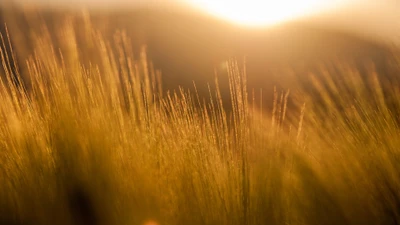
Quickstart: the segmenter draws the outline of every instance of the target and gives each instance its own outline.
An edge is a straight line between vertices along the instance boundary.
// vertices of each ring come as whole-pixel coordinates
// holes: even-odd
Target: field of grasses
[[[384,82],[371,65],[366,65],[367,73],[355,70],[351,65],[337,65],[339,73],[331,74],[327,69],[324,76],[313,79],[313,86],[306,92],[274,92],[273,112],[264,112],[246,85],[246,73],[241,64],[231,60],[227,61],[231,99],[222,99],[217,78],[210,88],[210,97],[205,99],[196,94],[196,87],[190,90],[183,89],[167,92],[162,90],[160,73],[153,69],[144,51],[137,57],[132,53],[129,39],[121,32],[117,33],[114,40],[105,40],[96,30],[88,28],[85,33],[86,45],[75,41],[74,27],[67,24],[58,34],[65,42],[58,47],[53,47],[46,28],[34,39],[35,53],[26,62],[27,71],[22,74],[15,67],[11,55],[2,51],[1,60],[5,72],[0,81],[0,224],[83,224],[87,225],[108,224],[212,225],[307,224],[311,225],[348,224],[400,224],[400,129],[399,124],[400,90],[395,82]],[[299,111],[285,106],[292,94],[298,103]],[[393,56],[393,76],[400,76],[400,63]],[[2,44],[7,45],[7,35],[2,35]],[[84,58],[84,54],[94,56],[91,60]],[[224,105],[227,100],[230,104],[229,111]]]

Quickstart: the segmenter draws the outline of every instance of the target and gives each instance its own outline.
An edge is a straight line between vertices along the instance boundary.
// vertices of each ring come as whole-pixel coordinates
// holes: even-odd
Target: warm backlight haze
[[[334,9],[343,5],[343,3],[349,1],[339,0],[278,0],[280,1],[272,0],[197,0],[189,0],[197,7],[213,15],[232,22],[250,26],[260,26],[271,25],[309,15],[322,12],[328,10]]]

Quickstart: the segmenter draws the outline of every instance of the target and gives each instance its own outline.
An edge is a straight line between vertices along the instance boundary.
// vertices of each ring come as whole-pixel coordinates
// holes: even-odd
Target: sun
[[[227,20],[244,25],[253,26],[262,26],[271,25],[297,18],[321,11],[339,4],[337,3],[344,0],[188,0],[197,7],[213,15],[221,18]]]

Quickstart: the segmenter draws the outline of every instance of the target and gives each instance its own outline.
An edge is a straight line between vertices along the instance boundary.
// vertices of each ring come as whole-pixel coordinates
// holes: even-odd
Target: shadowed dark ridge
[[[196,14],[192,15],[187,12],[143,9],[139,10],[114,11],[104,12],[100,11],[90,12],[92,26],[101,30],[106,39],[112,40],[115,29],[126,30],[128,36],[132,39],[134,51],[139,52],[140,46],[147,45],[149,59],[154,62],[154,68],[162,70],[164,90],[176,89],[179,85],[192,90],[194,80],[201,96],[208,97],[207,83],[213,84],[215,71],[219,74],[223,99],[229,97],[228,83],[225,75],[224,62],[231,57],[236,57],[240,63],[245,55],[249,90],[258,90],[263,89],[265,105],[271,106],[273,87],[277,86],[283,89],[296,89],[299,85],[299,80],[307,80],[306,76],[311,73],[317,73],[320,64],[337,65],[350,62],[360,69],[365,66],[367,62],[372,62],[376,65],[378,72],[387,73],[386,63],[392,58],[392,49],[380,43],[352,34],[309,24],[304,22],[289,23],[267,29],[249,29],[237,26],[218,20]],[[55,45],[57,46],[58,40],[55,34],[68,15],[81,15],[80,13],[58,10],[60,11],[23,11],[16,9],[7,13],[12,25],[10,29],[18,55],[21,62],[28,55],[32,54],[33,45],[29,38],[31,34],[39,31],[44,21],[50,32]],[[78,18],[74,24],[77,30],[77,38],[84,33],[84,27]],[[295,72],[295,79],[287,73],[288,67]]]

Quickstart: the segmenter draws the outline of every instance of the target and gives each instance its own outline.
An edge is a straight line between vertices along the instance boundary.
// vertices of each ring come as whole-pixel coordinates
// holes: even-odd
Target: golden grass
[[[246,73],[233,61],[228,62],[232,112],[227,112],[223,105],[219,88],[210,89],[210,100],[202,100],[195,92],[182,89],[162,95],[159,72],[153,70],[144,52],[137,59],[133,57],[128,38],[122,33],[117,34],[112,42],[103,39],[100,33],[88,28],[86,38],[87,46],[79,46],[75,38],[73,25],[67,24],[60,33],[64,42],[59,51],[51,45],[47,30],[34,40],[36,44],[35,54],[27,62],[28,74],[13,74],[10,56],[1,53],[5,73],[0,82],[0,219],[7,224],[222,224],[230,225],[265,224],[398,224],[400,220],[400,189],[399,166],[400,132],[394,111],[400,102],[396,86],[387,86],[392,98],[390,107],[374,70],[370,69],[370,84],[364,84],[361,74],[341,64],[344,81],[341,85],[335,83],[327,70],[323,79],[314,79],[315,95],[303,94],[303,106],[296,122],[283,127],[289,110],[286,106],[289,93],[275,94],[273,118],[266,118],[249,103],[251,98],[246,87]],[[81,58],[80,52],[87,50],[97,56],[90,61]],[[77,192],[84,194],[77,208],[71,204]],[[25,76],[27,86],[16,85],[14,77]],[[314,99],[316,92],[321,98],[317,103]]]

